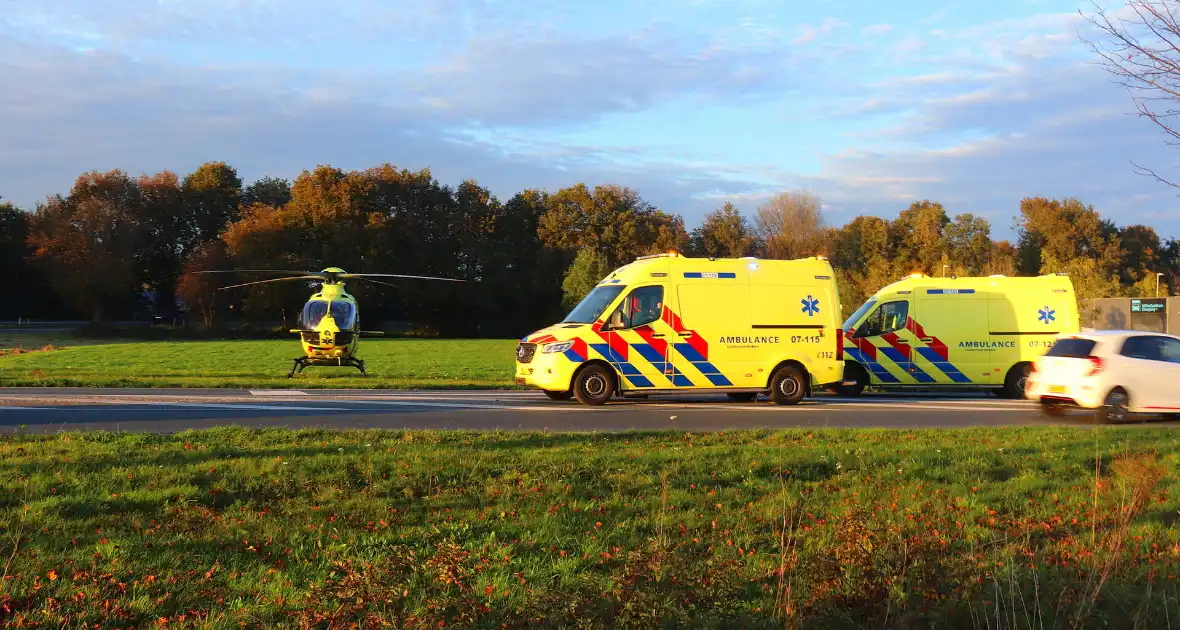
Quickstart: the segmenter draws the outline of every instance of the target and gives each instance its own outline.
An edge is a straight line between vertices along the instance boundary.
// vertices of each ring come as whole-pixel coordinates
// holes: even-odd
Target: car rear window
[[[1069,358],[1084,358],[1089,356],[1096,344],[1095,340],[1073,337],[1058,340],[1050,349],[1046,354],[1046,356]]]

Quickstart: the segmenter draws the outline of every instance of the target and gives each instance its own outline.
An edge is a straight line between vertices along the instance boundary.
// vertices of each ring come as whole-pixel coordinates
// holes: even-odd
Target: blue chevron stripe
[[[945,374],[953,381],[957,383],[972,383],[971,379],[964,374],[953,365],[943,358],[931,348],[927,347],[916,348],[923,358],[927,360]]]
[[[936,380],[911,361],[907,360],[903,353],[890,346],[891,347],[879,347],[878,352],[882,353],[893,361],[902,369],[907,373],[912,375],[919,383],[934,383]]]
[[[880,382],[887,383],[900,383],[900,380],[883,366],[877,362],[868,360],[867,358],[859,348],[851,347],[845,347],[844,352],[854,360],[867,368]]]
[[[653,388],[654,384],[650,380],[643,376],[639,375],[628,375],[624,377],[630,382],[632,386],[639,388]]]

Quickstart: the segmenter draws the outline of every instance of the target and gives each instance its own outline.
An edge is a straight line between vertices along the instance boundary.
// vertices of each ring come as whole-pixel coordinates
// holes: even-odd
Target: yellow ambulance
[[[700,390],[728,394],[732,400],[751,401],[764,392],[777,404],[796,404],[816,386],[824,387],[841,382],[843,367],[840,304],[834,273],[828,261],[822,258],[783,260],[689,258],[673,252],[639,258],[609,274],[559,323],[521,339],[516,352],[516,383],[541,390],[554,401],[575,398],[586,405],[601,405],[614,398]]]
[[[918,273],[882,288],[844,322],[845,382],[829,390],[836,394],[857,396],[869,385],[882,389],[929,388],[993,389],[1010,398],[1022,398],[1032,361],[1046,352],[1058,334],[1079,332],[1080,326],[1076,297],[1070,277],[1062,273],[1030,277],[931,277]]]

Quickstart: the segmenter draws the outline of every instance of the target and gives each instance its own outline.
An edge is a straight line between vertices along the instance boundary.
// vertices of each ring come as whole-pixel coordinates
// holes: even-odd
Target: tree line
[[[502,202],[472,179],[451,187],[438,182],[428,169],[412,171],[385,164],[357,172],[321,165],[289,181],[268,176],[245,185],[233,167],[213,161],[182,177],[168,171],[135,177],[118,170],[81,174],[68,194],[51,195],[28,211],[0,201],[0,256],[8,298],[0,302],[0,318],[85,318],[95,322],[154,316],[211,329],[227,323],[292,326],[313,286],[291,281],[217,292],[219,286],[265,279],[253,274],[199,275],[195,271],[235,269],[317,270],[332,266],[355,272],[443,276],[471,281],[464,284],[419,281],[349,282],[349,289],[361,302],[362,326],[379,327],[388,322],[408,322],[425,333],[452,336],[515,337],[555,321],[610,270],[639,256],[673,249],[692,256],[786,258],[826,255],[837,270],[845,314],[885,284],[917,270],[932,275],[1032,275],[1062,271],[1071,274],[1080,297],[1154,296],[1159,272],[1161,295],[1180,283],[1180,243],[1144,225],[1119,226],[1079,199],[1025,198],[1018,205],[1017,242],[994,241],[988,220],[970,213],[952,214],[934,200],[917,200],[893,217],[859,216],[841,226],[828,225],[819,198],[805,191],[784,192],[759,205],[749,217],[727,202],[689,231],[681,216],[656,208],[635,191],[621,186],[579,184],[552,192],[530,188]]]

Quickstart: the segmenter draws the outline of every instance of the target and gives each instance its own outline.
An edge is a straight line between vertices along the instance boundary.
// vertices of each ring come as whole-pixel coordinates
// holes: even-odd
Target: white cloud
[[[801,26],[806,45],[790,47],[790,22],[773,25],[746,11],[774,8],[764,0],[743,1],[742,13],[704,34],[667,24],[574,38],[551,27],[576,7],[571,1],[534,5],[474,0],[438,0],[397,3],[357,0],[329,13],[308,0],[173,0],[122,0],[118,7],[79,0],[0,0],[0,81],[17,89],[0,90],[0,195],[23,204],[67,188],[83,170],[121,168],[135,173],[166,168],[186,172],[205,160],[226,160],[248,179],[268,174],[289,177],[323,162],[358,169],[388,161],[407,168],[428,167],[447,184],[474,177],[504,198],[525,187],[557,187],[577,182],[630,184],[655,203],[693,222],[728,198],[747,211],[780,190],[804,185],[823,198],[837,224],[861,212],[891,216],[914,199],[937,199],[952,212],[973,212],[991,218],[996,235],[1007,235],[1021,196],[1079,196],[1119,222],[1151,221],[1166,235],[1180,236],[1180,220],[1172,190],[1133,172],[1130,160],[1165,168],[1175,157],[1149,122],[1125,115],[1134,109],[1128,96],[1091,65],[1075,34],[1085,26],[1077,14],[1051,14],[956,30],[895,29],[887,24],[865,25],[858,33],[876,36],[873,45],[838,38],[846,24],[834,19]],[[751,157],[732,162],[705,160],[690,128],[680,146],[564,144],[513,130],[583,130],[607,116],[645,109],[688,96],[703,107],[794,100],[836,135],[847,124],[864,142],[851,151],[828,154],[819,175],[800,175]],[[197,53],[222,54],[240,46],[271,60],[289,51],[313,58],[338,46],[375,50],[363,66],[228,59],[202,62]],[[405,62],[386,46],[394,39],[422,56]],[[674,6],[667,0],[643,0],[645,8]],[[823,147],[798,147],[791,150],[822,156]]]
[[[821,176],[805,179],[845,216],[865,211],[890,217],[911,200],[926,198],[940,200],[952,213],[971,212],[989,217],[998,236],[1008,235],[1021,198],[1034,196],[1079,197],[1121,225],[1150,220],[1163,236],[1180,237],[1180,212],[1174,191],[1133,171],[1132,160],[1154,166],[1174,161],[1177,157],[1147,120],[1123,115],[1133,107],[1122,91],[1113,88],[1098,68],[1081,65],[1038,72],[1034,66],[999,81],[987,92],[966,92],[963,97],[930,101],[888,134],[910,142],[931,141],[969,129],[975,130],[975,139],[917,150],[885,150],[832,157]],[[884,182],[877,189],[881,196],[897,197],[895,204],[865,196],[863,180]]]
[[[699,214],[705,207],[692,199],[698,190],[717,188],[738,194],[756,184],[704,166],[667,162],[622,166],[615,163],[619,155],[593,147],[569,147],[542,155],[533,147],[505,147],[474,139],[443,124],[446,116],[426,117],[420,102],[387,102],[357,78],[295,72],[260,74],[141,64],[110,52],[81,55],[62,50],[32,49],[0,36],[0,77],[24,89],[0,92],[0,195],[27,207],[48,194],[68,190],[76,176],[88,170],[120,168],[133,174],[168,169],[183,173],[208,160],[223,160],[236,167],[246,180],[268,175],[294,177],[299,171],[325,162],[344,168],[364,168],[386,162],[410,169],[429,168],[443,183],[454,184],[473,176],[504,199],[527,187],[557,188],[581,181],[629,184],[653,201],[674,211]]]
[[[863,35],[879,35],[888,33],[894,30],[893,26],[889,24],[874,24],[862,28],[861,31]]]

